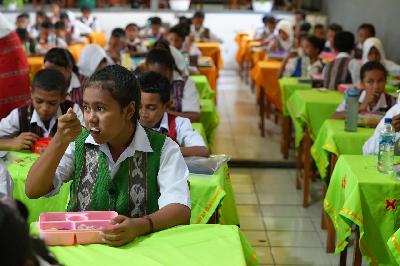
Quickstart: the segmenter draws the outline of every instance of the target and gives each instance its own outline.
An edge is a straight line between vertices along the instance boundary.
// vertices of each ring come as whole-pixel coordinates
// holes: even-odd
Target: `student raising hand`
[[[73,141],[78,137],[81,132],[82,128],[81,123],[76,114],[72,109],[73,108],[69,108],[66,114],[63,115],[58,118],[58,125],[57,132],[54,138],[58,137],[58,141],[59,140],[64,143],[69,143]]]
[[[10,147],[12,147],[18,150],[30,149],[32,147],[33,143],[37,141],[39,138],[39,136],[33,133],[29,132],[24,132],[12,139]]]

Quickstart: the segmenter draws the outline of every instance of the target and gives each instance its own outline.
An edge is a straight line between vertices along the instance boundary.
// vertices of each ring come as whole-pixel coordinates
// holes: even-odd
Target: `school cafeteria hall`
[[[0,0],[0,266],[134,266],[187,266],[328,265],[400,265],[400,56],[398,27],[394,22],[400,9],[398,0]]]

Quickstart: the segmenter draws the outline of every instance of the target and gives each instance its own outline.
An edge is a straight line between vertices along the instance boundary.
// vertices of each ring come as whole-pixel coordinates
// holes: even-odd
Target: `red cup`
[[[44,137],[39,139],[33,144],[32,149],[32,150],[34,153],[41,154],[48,145],[52,138],[50,137]]]

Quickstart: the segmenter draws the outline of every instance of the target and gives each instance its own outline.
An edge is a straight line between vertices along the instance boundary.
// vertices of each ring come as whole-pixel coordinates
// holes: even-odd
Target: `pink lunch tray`
[[[100,228],[110,227],[114,226],[110,222],[110,220],[116,217],[119,213],[112,211],[90,211],[86,212],[56,212],[42,213],[39,218],[39,222],[36,223],[39,230],[41,238],[45,241],[47,245],[54,246],[54,245],[69,246],[79,244],[85,244],[102,243],[102,238],[100,234]],[[85,229],[81,227],[89,227]]]

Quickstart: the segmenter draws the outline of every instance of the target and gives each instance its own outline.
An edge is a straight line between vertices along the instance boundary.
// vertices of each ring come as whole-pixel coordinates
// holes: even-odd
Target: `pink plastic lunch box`
[[[47,245],[53,246],[55,245],[68,246],[80,244],[85,244],[102,243],[102,238],[100,234],[100,229],[113,226],[110,221],[118,215],[117,212],[111,211],[90,211],[86,212],[56,212],[42,213],[39,218],[39,222],[36,223],[39,230],[41,238],[45,241]]]

